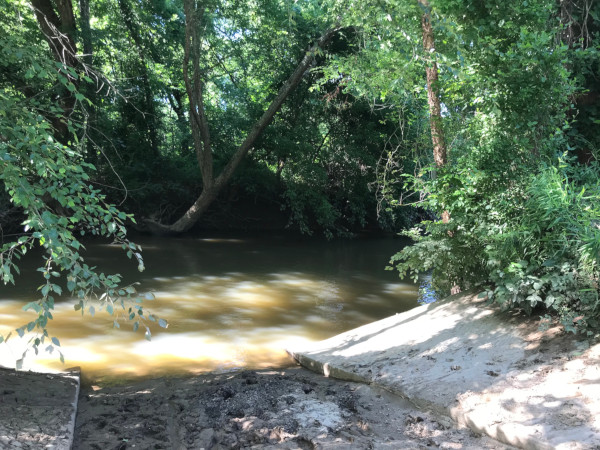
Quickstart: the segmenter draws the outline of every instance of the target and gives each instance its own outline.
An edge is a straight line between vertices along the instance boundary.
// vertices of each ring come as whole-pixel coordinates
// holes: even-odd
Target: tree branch
[[[293,73],[283,84],[267,109],[249,132],[246,138],[238,148],[236,152],[216,180],[215,184],[219,189],[227,183],[260,134],[271,122],[275,115],[279,110],[288,96],[299,84],[304,74],[310,66],[317,51],[325,48],[335,34],[341,30],[341,26],[326,31],[319,39],[305,54]]]
[[[152,232],[167,234],[180,233],[190,230],[230,180],[233,174],[265,128],[269,125],[291,92],[298,86],[304,75],[311,65],[317,52],[325,48],[335,34],[343,28],[336,27],[326,31],[306,52],[304,56],[288,79],[282,85],[277,94],[268,107],[252,128],[218,177],[208,183],[204,180],[204,189],[198,198],[183,216],[172,225],[165,225],[151,221],[145,221]],[[191,19],[186,18],[186,37],[184,52],[184,79],[190,102],[191,122],[196,121],[192,128],[196,127],[200,130],[207,125],[201,103],[195,108],[192,104],[193,100],[200,101],[202,92],[195,83],[193,87],[189,77],[189,61],[193,48],[191,48],[192,41],[191,32]],[[185,0],[186,12],[186,17],[194,12],[193,8],[193,0]],[[204,164],[206,166],[208,155],[204,146]],[[191,61],[197,66],[193,69],[197,69],[198,61]],[[212,173],[212,159],[211,161],[211,175]],[[195,93],[192,88],[197,88]]]

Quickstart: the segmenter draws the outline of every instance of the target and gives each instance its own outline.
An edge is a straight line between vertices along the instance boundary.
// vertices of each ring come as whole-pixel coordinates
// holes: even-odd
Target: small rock
[[[235,407],[227,411],[227,415],[230,416],[237,418],[242,418],[246,415],[245,414],[244,410],[238,407],[236,409]]]
[[[314,390],[313,387],[307,384],[303,384],[302,389],[306,395],[307,394],[308,394]]]
[[[234,396],[236,392],[235,391],[234,389],[228,386],[223,387],[219,388],[218,392],[221,396],[222,398],[226,400]]]
[[[212,446],[215,434],[214,429],[210,428],[205,429],[200,432],[199,436],[199,445],[200,447],[209,448]]]
[[[233,433],[229,433],[225,434],[225,433],[219,438],[218,443],[219,444],[225,448],[226,448],[230,449],[238,447],[239,448],[236,444],[238,444],[238,440],[237,436]]]
[[[352,412],[357,412],[357,407],[356,400],[350,395],[346,396],[344,396],[340,398],[339,397],[338,404],[339,406],[348,410]]]
[[[415,417],[409,414],[406,419],[405,422],[406,425],[409,425],[422,422],[424,421],[424,418],[420,416],[417,416]]]

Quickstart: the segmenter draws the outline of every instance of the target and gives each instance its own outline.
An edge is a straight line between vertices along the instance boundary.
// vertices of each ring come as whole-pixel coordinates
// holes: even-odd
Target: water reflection
[[[383,270],[389,258],[402,244],[393,239],[374,239],[340,242],[302,241],[279,238],[213,238],[195,239],[141,239],[148,271],[140,274],[115,246],[88,243],[89,260],[102,269],[123,274],[127,282],[140,281],[143,289],[154,291],[157,299],[144,305],[158,315],[169,320],[168,330],[152,325],[152,342],[145,341],[141,332],[134,333],[126,320],[119,331],[112,328],[114,318],[102,311],[92,318],[73,311],[72,302],[57,303],[55,319],[49,326],[49,332],[60,337],[67,366],[79,365],[88,376],[139,376],[230,369],[244,367],[260,368],[286,365],[291,362],[283,351],[285,347],[303,342],[323,339],[352,328],[416,306],[418,290],[414,284],[398,282],[397,274]],[[19,309],[33,297],[31,286],[39,285],[42,280],[22,276],[16,288],[3,288],[0,295],[0,333],[4,334],[30,320],[34,316]],[[11,338],[10,345],[0,345],[0,364],[12,366],[25,347],[25,340]],[[36,358],[28,358],[25,365],[30,368],[64,368],[54,355],[41,354]],[[24,262],[29,272],[39,260]]]
[[[439,299],[439,295],[434,289],[432,285],[432,278],[430,274],[428,275],[424,275],[419,278],[418,301],[421,304],[427,304],[435,302]]]

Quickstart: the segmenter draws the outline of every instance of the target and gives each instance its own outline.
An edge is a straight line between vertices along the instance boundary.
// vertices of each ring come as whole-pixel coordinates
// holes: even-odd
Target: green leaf
[[[60,342],[58,338],[54,337],[52,337],[51,340],[54,345],[59,346],[60,346]]]
[[[27,310],[32,309],[37,313],[41,312],[41,308],[37,302],[30,302],[25,305],[22,308],[23,311],[29,311]]]
[[[164,319],[160,318],[158,321],[159,326],[166,329],[168,326],[168,322]]]

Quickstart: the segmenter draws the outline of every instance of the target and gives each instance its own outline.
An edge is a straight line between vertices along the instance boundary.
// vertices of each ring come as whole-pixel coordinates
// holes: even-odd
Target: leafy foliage
[[[598,265],[600,254],[600,234],[598,228],[600,213],[598,206],[600,195],[598,180],[598,168],[596,163],[584,169],[562,162],[557,166],[546,167],[530,181],[523,213],[510,233],[503,234],[488,252],[491,264],[490,278],[497,287],[488,295],[501,304],[520,305],[530,311],[541,303],[550,311],[558,313],[567,329],[572,331],[577,327],[599,328]]]
[[[440,57],[451,76],[444,79],[442,96],[448,108],[447,122],[460,124],[459,128],[446,128],[452,134],[451,163],[432,179],[425,173],[409,179],[412,189],[427,193],[425,206],[439,215],[443,211],[450,212],[450,224],[429,220],[410,233],[417,243],[393,257],[392,262],[404,277],[431,270],[435,287],[442,293],[449,293],[452,288],[485,287],[487,297],[507,307],[518,307],[530,312],[541,310],[557,315],[568,331],[598,328],[598,250],[600,243],[596,225],[598,220],[598,167],[596,161],[581,165],[575,160],[581,136],[570,124],[570,99],[582,88],[570,62],[581,57],[557,40],[556,13],[546,2],[532,4],[524,11],[518,2],[506,2],[501,5],[482,4],[478,7],[458,1],[440,1],[438,31],[444,38]],[[458,61],[451,55],[461,55]]]
[[[121,276],[105,274],[86,264],[83,256],[84,246],[80,240],[84,235],[102,236],[120,245],[129,257],[137,260],[139,271],[144,269],[141,248],[127,239],[125,224],[131,217],[105,201],[105,196],[91,184],[89,173],[94,171],[94,167],[85,161],[77,149],[79,125],[69,118],[57,104],[51,92],[65,88],[74,94],[78,102],[87,102],[86,98],[80,94],[71,80],[92,81],[87,75],[61,63],[50,60],[39,48],[26,45],[21,34],[13,30],[0,38],[2,51],[0,70],[11,75],[12,79],[4,80],[0,86],[0,179],[12,205],[22,211],[24,232],[16,236],[4,236],[0,253],[0,280],[5,284],[15,282],[15,274],[19,273],[19,261],[28,251],[39,247],[43,249],[45,263],[38,269],[44,281],[39,287],[40,298],[24,306],[24,310],[33,310],[38,317],[15,331],[21,336],[26,332],[39,331],[30,341],[36,353],[40,345],[48,343],[46,350],[51,351],[61,344],[56,337],[50,338],[47,328],[56,300],[64,294],[75,297],[75,310],[87,311],[93,315],[96,307],[88,302],[95,297],[100,300],[99,308],[113,315],[118,304],[125,311],[128,318],[135,321],[134,329],[147,320],[157,320],[152,316],[146,316],[141,303],[145,295],[138,295],[134,286],[120,287]],[[70,146],[59,143],[54,136],[54,130],[50,123],[51,118],[64,120],[74,138]],[[28,96],[39,86],[47,87],[48,91]],[[1,336],[0,342],[6,340],[10,336]],[[119,319],[115,317],[115,327]]]

